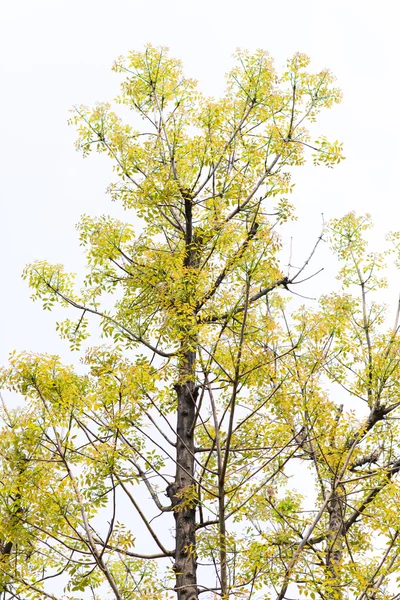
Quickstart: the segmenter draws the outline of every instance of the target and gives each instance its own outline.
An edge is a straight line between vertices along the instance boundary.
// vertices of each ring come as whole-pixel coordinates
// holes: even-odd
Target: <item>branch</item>
[[[143,472],[139,464],[132,459],[131,461],[137,469],[139,476],[145,484],[150,494],[158,509],[162,512],[169,512],[173,510],[171,506],[166,507],[162,506],[157,494],[153,487],[146,476],[145,472]]]
[[[149,522],[142,511],[130,492],[126,487],[119,477],[116,475],[118,482],[127,495],[129,499],[137,511],[143,522],[159,548],[163,552],[165,556],[171,556],[171,553],[165,549],[165,548],[155,533]]]
[[[387,559],[399,535],[399,531],[396,531],[380,563],[372,576],[368,582],[364,590],[357,600],[363,600],[371,587],[373,587],[376,589],[380,589],[380,587],[383,582],[384,577],[388,574],[387,572],[393,565],[395,561],[398,557],[398,552],[395,552],[386,570],[386,574],[381,574],[381,575],[375,585],[374,580],[383,566]]]
[[[260,177],[252,191],[243,202],[236,207],[225,219],[221,225],[221,227],[227,223],[246,207],[251,200],[254,196],[267,177],[271,174],[272,170],[277,163],[281,157],[281,154],[278,154],[274,159],[269,167],[265,171],[261,177]]]
[[[133,340],[138,343],[141,343],[153,352],[162,357],[167,358],[174,356],[175,353],[164,352],[155,347],[141,337],[137,335],[125,326],[119,323],[112,317],[104,313],[85,306],[69,298],[57,289],[52,286],[47,280],[45,283],[52,291],[66,302],[75,308],[98,316],[114,324],[116,328],[121,330],[129,336]]]
[[[386,476],[386,481],[382,484],[373,488],[369,494],[365,497],[361,504],[345,522],[344,525],[344,529],[346,533],[362,514],[367,507],[374,499],[383,488],[387,485],[394,475],[400,471],[400,459],[395,461],[389,469],[387,469]]]
[[[386,480],[383,484],[372,489],[364,499],[360,505],[344,523],[344,533],[347,533],[353,524],[357,522],[358,518],[362,515],[365,510],[371,503],[382,489],[387,485],[394,475],[400,471],[400,459],[395,462],[392,465],[387,471],[386,476]],[[329,532],[326,532],[318,536],[308,540],[308,544],[311,545],[319,543],[325,540]]]
[[[220,157],[216,163],[213,168],[209,173],[205,180],[193,194],[194,199],[204,188],[210,180],[215,174],[221,163],[224,157],[226,151],[234,140],[242,128],[246,120],[249,115],[255,104],[255,100],[252,100],[248,109],[243,116],[238,126],[234,131],[222,151]]]
[[[355,438],[349,450],[343,466],[337,480],[336,485],[332,486],[331,490],[326,496],[321,506],[296,549],[286,569],[283,585],[279,593],[276,598],[276,600],[283,600],[286,594],[287,589],[289,585],[291,573],[304,547],[310,543],[309,540],[311,535],[321,518],[331,499],[342,482],[342,479],[350,461],[358,440]]]
[[[227,274],[229,269],[233,262],[241,258],[248,245],[250,241],[256,235],[259,225],[255,221],[248,232],[245,240],[235,255],[233,259],[227,261],[226,265],[218,276],[208,292],[207,292],[203,298],[197,305],[195,311],[196,313],[200,311],[203,305],[210,299],[211,299],[216,292],[223,281]]]
[[[284,287],[286,290],[288,285],[293,282],[286,277],[282,278],[283,279],[278,280],[272,284],[268,287],[261,290],[257,293],[248,299],[248,305],[256,301],[265,296],[270,292],[279,287]],[[199,323],[203,324],[207,324],[214,323],[228,319],[241,312],[245,311],[245,305],[242,305],[232,309],[232,310],[221,315],[216,315],[199,320]]]
[[[158,553],[150,555],[144,555],[132,552],[122,548],[115,546],[109,544],[104,542],[100,538],[96,537],[94,541],[100,545],[104,548],[109,550],[113,552],[117,552],[119,554],[123,554],[130,557],[135,558],[153,560],[151,559],[165,558],[170,556],[172,557],[175,555],[172,551],[167,554],[163,553]]]

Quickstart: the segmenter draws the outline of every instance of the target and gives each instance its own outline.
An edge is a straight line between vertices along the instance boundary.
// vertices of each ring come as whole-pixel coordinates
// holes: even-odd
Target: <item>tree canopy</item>
[[[311,74],[307,56],[297,53],[279,75],[268,52],[236,52],[236,65],[228,75],[225,96],[205,98],[166,49],[150,46],[115,62],[114,69],[123,76],[118,102],[134,111],[129,125],[107,104],[75,108],[71,121],[78,131],[77,147],[87,156],[94,149],[112,159],[116,176],[109,188],[111,199],[122,204],[132,219],[126,223],[111,217],[83,216],[77,228],[88,263],[80,291],[65,267],[38,260],[23,273],[38,300],[49,310],[58,302],[74,315],[56,326],[75,351],[84,346],[83,371],[64,364],[58,356],[15,352],[1,374],[2,388],[16,391],[25,398],[16,409],[3,402],[0,444],[0,585],[4,600],[31,598],[121,600],[221,598],[225,600],[304,598],[394,599],[393,579],[399,568],[399,430],[399,314],[389,327],[384,307],[374,296],[384,285],[385,254],[370,253],[367,242],[370,219],[351,213],[331,223],[310,247],[310,255],[301,267],[282,266],[280,225],[293,216],[291,174],[309,158],[331,168],[343,158],[341,143],[311,137],[319,113],[342,99],[329,70]],[[290,310],[290,292],[314,274],[309,265],[322,239],[327,239],[341,263],[340,289],[311,305]],[[89,330],[97,324],[105,341],[101,346],[88,347]],[[391,252],[399,252],[399,236],[391,235]],[[309,479],[309,493],[300,483]]]

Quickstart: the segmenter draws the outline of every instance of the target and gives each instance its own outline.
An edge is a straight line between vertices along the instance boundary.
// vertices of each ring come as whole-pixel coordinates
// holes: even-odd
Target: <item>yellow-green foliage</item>
[[[1,585],[8,598],[116,598],[129,600],[173,598],[173,512],[165,494],[174,479],[177,436],[175,429],[176,388],[193,381],[197,387],[194,483],[176,493],[175,513],[197,509],[197,546],[185,549],[218,573],[211,577],[198,571],[200,591],[226,577],[225,600],[292,597],[321,598],[369,598],[377,584],[381,600],[390,598],[389,576],[398,569],[398,452],[399,356],[398,323],[387,328],[384,306],[369,298],[384,285],[384,255],[370,253],[365,239],[370,220],[351,214],[330,224],[331,246],[341,262],[341,290],[291,314],[282,293],[310,275],[306,265],[290,272],[281,265],[279,225],[294,217],[291,174],[309,158],[331,168],[343,159],[341,145],[322,136],[314,142],[307,128],[323,111],[342,99],[329,71],[309,72],[309,58],[299,53],[289,60],[283,73],[278,73],[268,52],[238,52],[222,98],[205,98],[166,49],[149,46],[115,62],[114,69],[123,78],[118,102],[133,110],[132,125],[123,121],[109,104],[75,108],[71,121],[78,131],[77,147],[86,155],[94,149],[112,159],[116,177],[109,189],[111,198],[127,208],[129,221],[83,215],[78,228],[87,263],[82,289],[76,289],[73,276],[62,266],[39,261],[27,267],[24,274],[36,299],[50,310],[57,301],[74,315],[56,326],[74,349],[80,349],[90,333],[87,325],[98,323],[107,344],[85,350],[83,375],[51,355],[14,354],[1,374],[2,387],[23,395],[25,401],[16,411],[3,407],[0,443],[0,495]],[[342,508],[342,528],[331,532],[334,499]],[[45,578],[60,574],[57,594]],[[300,481],[304,473],[309,479],[309,494]],[[186,363],[190,354],[196,357],[191,372]],[[394,250],[398,251],[399,235],[391,235]],[[2,552],[9,541],[12,552]]]

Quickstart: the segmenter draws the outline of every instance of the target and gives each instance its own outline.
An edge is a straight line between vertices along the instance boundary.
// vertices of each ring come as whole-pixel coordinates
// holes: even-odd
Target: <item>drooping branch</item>
[[[59,290],[46,281],[45,283],[56,295],[73,307],[78,309],[95,315],[113,324],[118,329],[124,333],[133,341],[142,344],[154,353],[163,358],[169,358],[176,355],[174,352],[165,352],[154,346],[145,340],[140,336],[131,331],[130,329],[118,322],[112,317],[103,312],[99,311],[95,309],[81,304],[69,298]]]

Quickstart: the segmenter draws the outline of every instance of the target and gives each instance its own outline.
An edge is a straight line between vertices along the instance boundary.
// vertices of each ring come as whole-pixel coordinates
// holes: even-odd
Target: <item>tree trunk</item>
[[[185,355],[185,363],[182,371],[187,374],[186,381],[175,385],[178,401],[177,420],[176,474],[174,483],[168,486],[167,492],[174,510],[175,523],[176,527],[175,556],[174,568],[176,575],[176,590],[178,600],[198,600],[198,594],[196,572],[197,566],[195,533],[196,519],[196,507],[194,501],[188,502],[185,498],[185,494],[194,483],[194,423],[198,390],[193,379],[195,358],[195,352],[189,350]]]
[[[338,599],[342,597],[342,593],[340,587],[340,576],[338,569],[341,562],[344,544],[344,489],[337,488],[334,492],[328,505],[329,519],[329,527],[328,546],[326,559],[326,563],[331,575],[333,583],[333,587],[336,588],[334,597]]]
[[[175,588],[178,600],[198,600],[196,542],[195,536],[196,530],[196,507],[194,497],[190,488],[195,484],[194,475],[194,435],[198,389],[195,382],[195,371],[196,351],[192,349],[194,341],[184,326],[179,382],[174,386],[177,396],[177,435],[176,458],[176,474],[174,483],[168,486],[167,492],[174,510],[175,524],[175,561],[174,568],[176,575],[176,583]],[[185,254],[182,267],[189,272],[198,267],[200,240],[195,240],[193,234],[192,198],[189,191],[181,188],[181,193],[184,200],[185,220]],[[189,304],[191,291],[188,291],[188,302]],[[187,493],[193,500],[188,502]]]

